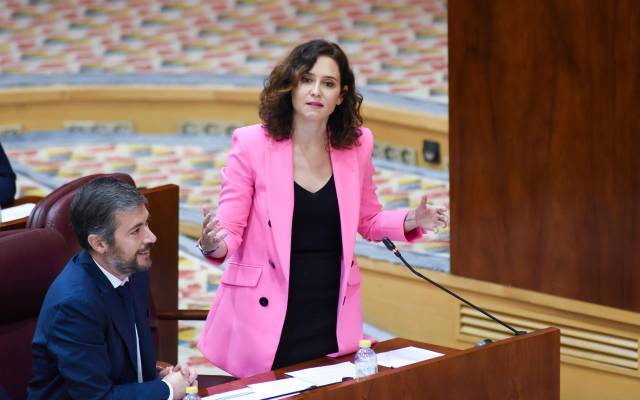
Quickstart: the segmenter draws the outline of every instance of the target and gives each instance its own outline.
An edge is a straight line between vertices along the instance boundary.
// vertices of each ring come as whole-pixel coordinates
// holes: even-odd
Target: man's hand
[[[192,386],[197,386],[193,383],[197,381],[196,380],[198,375],[194,369],[185,364],[179,364],[174,367],[173,368],[173,372],[181,372],[182,374]]]
[[[168,366],[162,369],[158,372],[160,379],[163,379],[172,371],[173,367],[174,366]]]
[[[169,384],[172,388],[173,392],[173,400],[181,400],[186,394],[186,388],[192,385],[191,384],[181,371],[170,371],[162,380]]]

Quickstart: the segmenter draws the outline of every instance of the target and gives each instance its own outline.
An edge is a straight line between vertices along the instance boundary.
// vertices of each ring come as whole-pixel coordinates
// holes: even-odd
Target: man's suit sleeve
[[[0,206],[7,206],[12,203],[15,195],[16,189],[15,181],[16,177],[14,172],[1,144],[0,145]]]
[[[63,303],[58,306],[50,328],[48,338],[49,344],[48,348],[58,363],[58,368],[67,385],[68,392],[71,398],[87,400],[100,399],[151,399],[166,400],[169,394],[169,390],[164,382],[158,380],[141,383],[134,383],[119,385],[114,385],[109,376],[110,367],[110,361],[104,335],[105,330],[104,324],[110,323],[104,312],[93,307],[86,303],[77,302],[71,303]]]

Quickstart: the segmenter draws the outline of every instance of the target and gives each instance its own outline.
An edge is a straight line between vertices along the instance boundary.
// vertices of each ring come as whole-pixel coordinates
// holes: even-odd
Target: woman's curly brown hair
[[[293,121],[292,91],[298,84],[301,77],[312,69],[319,56],[327,56],[335,61],[340,71],[340,86],[342,90],[342,103],[335,108],[328,120],[328,129],[330,133],[330,143],[333,148],[344,149],[357,145],[360,134],[359,128],[362,124],[362,118],[360,114],[360,108],[363,98],[357,91],[355,87],[355,79],[346,55],[338,45],[324,40],[313,40],[296,46],[291,52],[281,63],[276,66],[266,80],[260,96],[260,102],[259,115],[269,136],[279,141],[291,138]]]

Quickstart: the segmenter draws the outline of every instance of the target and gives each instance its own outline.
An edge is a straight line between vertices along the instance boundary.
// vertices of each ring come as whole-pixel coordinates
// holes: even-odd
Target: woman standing
[[[354,254],[356,231],[369,240],[379,241],[385,236],[398,240],[413,241],[421,238],[425,230],[447,225],[444,209],[428,206],[424,196],[416,209],[409,211],[383,210],[376,196],[371,159],[373,144],[372,132],[363,127],[359,110],[362,100],[355,87],[355,81],[346,56],[338,45],[322,40],[314,40],[297,46],[270,74],[260,98],[261,125],[243,127],[234,132],[228,163],[222,171],[222,186],[216,220],[206,208],[199,248],[215,264],[230,258],[198,344],[199,349],[212,363],[238,377],[247,376],[329,354],[341,354],[355,351],[362,336],[360,293],[360,273]]]

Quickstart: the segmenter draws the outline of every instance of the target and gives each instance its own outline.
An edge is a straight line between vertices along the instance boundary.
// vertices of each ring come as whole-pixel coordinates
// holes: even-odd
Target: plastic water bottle
[[[201,400],[201,398],[198,393],[198,388],[195,386],[191,386],[186,388],[186,391],[187,395],[182,399],[185,400]]]
[[[367,376],[372,375],[378,372],[377,359],[376,355],[371,346],[371,340],[363,339],[359,341],[359,349],[356,353],[354,362],[356,370],[356,378],[359,378]]]

